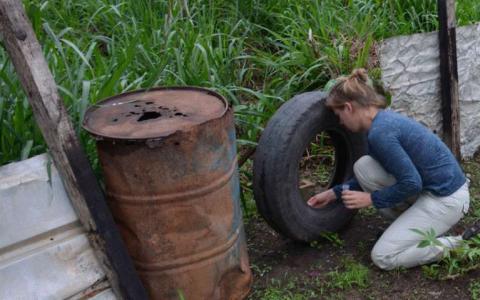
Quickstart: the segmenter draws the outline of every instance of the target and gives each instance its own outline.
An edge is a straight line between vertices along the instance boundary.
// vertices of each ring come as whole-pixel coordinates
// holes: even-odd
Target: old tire
[[[318,239],[324,232],[336,232],[343,228],[353,216],[356,211],[347,209],[341,201],[336,201],[321,209],[315,209],[308,206],[302,197],[298,188],[299,174],[299,164],[301,157],[315,135],[323,131],[328,132],[334,145],[336,165],[331,178],[330,186],[340,183],[351,176],[353,163],[366,152],[366,138],[364,134],[357,134],[349,133],[339,125],[338,119],[331,110],[325,107],[325,99],[326,95],[322,92],[307,92],[299,95],[284,103],[270,120],[261,137],[255,154],[253,171],[254,175],[254,195],[258,210],[264,218],[277,232],[294,240],[307,242]]]

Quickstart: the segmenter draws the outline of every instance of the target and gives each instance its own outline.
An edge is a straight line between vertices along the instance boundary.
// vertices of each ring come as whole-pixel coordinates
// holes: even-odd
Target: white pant
[[[443,234],[459,221],[468,211],[470,198],[467,182],[450,196],[442,197],[436,196],[429,192],[423,191],[416,199],[410,199],[392,209],[381,209],[380,213],[390,218],[396,218],[376,243],[371,253],[372,261],[381,269],[389,270],[399,267],[412,267],[436,261],[443,257],[443,248],[438,246],[430,246],[422,248],[417,247],[423,237],[410,229],[418,229],[424,232],[431,229],[435,230],[437,235]],[[354,165],[354,173],[361,187],[367,192],[372,192],[394,184],[396,181],[394,177],[386,172],[382,166],[370,156],[362,156]],[[437,238],[440,242],[448,248],[455,248],[459,243],[461,236]]]

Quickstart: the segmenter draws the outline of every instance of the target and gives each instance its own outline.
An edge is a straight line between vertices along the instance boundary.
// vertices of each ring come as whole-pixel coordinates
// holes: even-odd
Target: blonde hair
[[[345,102],[356,102],[359,106],[364,107],[374,106],[380,108],[385,108],[387,105],[385,97],[376,92],[368,75],[366,70],[362,68],[358,69],[354,69],[350,75],[341,77],[337,79],[337,83],[331,89],[327,98],[326,105],[331,108],[344,106]]]

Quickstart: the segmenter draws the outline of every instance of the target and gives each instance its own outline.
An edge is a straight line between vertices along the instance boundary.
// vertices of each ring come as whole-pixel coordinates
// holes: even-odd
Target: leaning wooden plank
[[[63,180],[66,190],[83,225],[89,233],[89,238],[117,296],[129,299],[147,299],[146,293],[134,268],[132,262],[120,237],[101,190],[85,154],[80,144],[58,92],[55,82],[46,62],[39,44],[20,0],[0,0],[0,32],[3,37],[3,42],[11,58],[24,89],[27,95],[36,119],[51,153],[53,160]]]
[[[455,0],[438,0],[439,33],[440,66],[441,80],[441,95],[443,119],[443,135],[445,141],[459,161],[461,158],[460,144],[459,105],[458,77],[457,63],[455,5]]]

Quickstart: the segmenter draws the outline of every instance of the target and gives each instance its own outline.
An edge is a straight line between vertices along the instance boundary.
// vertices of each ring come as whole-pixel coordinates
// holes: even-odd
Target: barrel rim
[[[82,128],[97,140],[101,140],[125,142],[129,142],[133,143],[137,142],[142,143],[155,143],[155,142],[172,135],[179,131],[186,131],[181,129],[180,129],[166,135],[161,135],[154,137],[136,138],[113,137],[102,134],[90,127],[86,124],[87,116],[95,110],[97,105],[125,96],[134,94],[168,90],[177,90],[186,91],[190,90],[195,91],[202,92],[217,98],[224,104],[225,108],[224,110],[218,118],[210,119],[196,125],[197,126],[216,120],[221,119],[229,111],[230,107],[229,103],[222,95],[217,92],[207,88],[196,86],[163,86],[161,87],[156,87],[136,90],[125,92],[102,99],[89,107],[85,113],[82,122]]]

